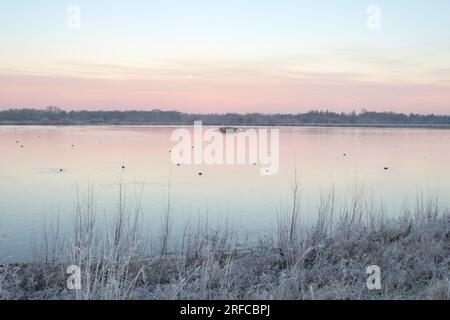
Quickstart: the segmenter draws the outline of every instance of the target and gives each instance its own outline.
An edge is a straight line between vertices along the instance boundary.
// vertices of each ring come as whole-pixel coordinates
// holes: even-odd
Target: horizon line
[[[405,115],[434,116],[450,116],[450,113],[426,113],[404,112],[397,112],[392,110],[376,111],[370,110],[362,107],[359,111],[355,110],[349,111],[338,111],[330,109],[313,109],[301,112],[205,112],[186,112],[175,109],[156,108],[148,109],[141,109],[137,108],[131,109],[77,109],[66,109],[63,107],[50,105],[42,108],[36,107],[8,108],[0,108],[0,112],[24,110],[47,111],[51,111],[47,108],[58,108],[60,113],[61,112],[113,112],[174,112],[191,115],[225,115],[230,114],[247,115],[251,114],[268,115],[301,115],[315,112],[324,113],[328,112],[329,113],[350,115],[351,114],[361,115],[367,113],[377,113]]]

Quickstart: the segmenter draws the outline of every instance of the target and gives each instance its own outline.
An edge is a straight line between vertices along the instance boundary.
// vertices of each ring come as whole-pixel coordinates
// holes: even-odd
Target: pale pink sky
[[[20,0],[0,3],[0,109],[30,107],[41,108],[54,104],[67,110],[88,109],[173,109],[185,112],[304,112],[313,109],[326,109],[338,111],[367,110],[450,114],[450,6],[448,1],[435,0],[432,5],[427,1],[419,0],[395,2],[380,0],[379,5],[382,10],[381,30],[369,30],[366,24],[368,3],[346,0],[336,3],[322,0],[312,1],[215,1],[193,0],[188,3],[178,0],[150,2],[138,0],[132,6],[122,2],[89,1],[79,0],[81,28],[77,30],[68,29],[66,6],[57,1],[43,0],[38,3]],[[403,4],[409,7],[405,12]]]
[[[128,79],[105,79],[26,75],[1,75],[0,80],[0,99],[3,107],[45,107],[49,105],[58,105],[68,109],[145,109],[158,108],[194,112],[299,112],[311,109],[328,109],[342,111],[364,108],[372,110],[391,110],[407,112],[438,112],[445,113],[449,111],[450,91],[448,87],[436,84],[394,83],[373,83],[344,78],[298,79],[273,78],[263,79],[242,79],[228,80],[223,77],[203,79],[192,76],[181,76],[177,79]]]

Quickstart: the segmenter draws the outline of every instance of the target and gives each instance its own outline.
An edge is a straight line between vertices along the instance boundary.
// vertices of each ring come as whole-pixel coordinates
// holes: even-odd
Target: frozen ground
[[[298,219],[301,213],[295,204],[279,218],[277,236],[264,238],[258,245],[245,249],[236,246],[235,235],[226,225],[214,230],[200,222],[186,227],[182,244],[170,245],[170,215],[168,211],[158,243],[147,245],[140,240],[139,223],[140,210],[128,211],[120,200],[115,221],[106,231],[100,231],[90,204],[90,196],[84,198],[77,208],[75,230],[68,240],[62,241],[52,236],[52,245],[45,244],[46,251],[34,263],[2,265],[0,269],[0,298],[5,299],[450,299],[450,212],[433,201],[420,201],[413,210],[406,210],[400,218],[385,218],[383,212],[356,198],[352,204],[338,211],[331,194],[318,209],[318,219],[315,224],[306,228],[299,227]],[[381,290],[369,290],[366,285],[367,278],[366,267],[377,264],[381,271]],[[68,290],[66,268],[73,264],[81,267],[81,290]]]

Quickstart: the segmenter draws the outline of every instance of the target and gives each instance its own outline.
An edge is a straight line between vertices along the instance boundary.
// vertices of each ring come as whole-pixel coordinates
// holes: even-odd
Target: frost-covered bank
[[[280,221],[277,237],[269,237],[254,247],[244,250],[236,248],[233,232],[225,227],[220,230],[207,230],[199,226],[187,228],[182,245],[176,250],[169,246],[168,235],[161,237],[161,242],[153,254],[146,254],[139,239],[139,216],[118,212],[118,218],[111,232],[103,233],[98,231],[93,213],[80,206],[76,229],[66,257],[62,254],[48,263],[40,262],[23,265],[3,265],[0,269],[0,298],[5,299],[450,299],[450,212],[431,203],[420,206],[413,211],[406,211],[402,218],[388,219],[372,212],[367,215],[367,207],[357,206],[341,212],[333,219],[334,211],[332,203],[327,201],[320,211],[317,223],[308,228],[301,228],[291,225],[297,212],[293,211]],[[81,290],[68,290],[66,269],[69,263],[78,265],[81,269]],[[378,265],[381,271],[381,290],[368,290],[366,268],[370,265]]]

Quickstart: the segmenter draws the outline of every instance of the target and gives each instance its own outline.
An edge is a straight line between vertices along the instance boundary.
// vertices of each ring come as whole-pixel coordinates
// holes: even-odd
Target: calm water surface
[[[280,128],[280,172],[273,176],[260,176],[259,167],[251,165],[229,166],[178,166],[172,162],[169,151],[174,144],[169,139],[174,127],[126,127],[122,126],[82,127],[9,127],[0,127],[0,234],[4,234],[4,239],[0,241],[0,259],[7,256],[14,260],[28,259],[34,238],[42,231],[42,226],[59,217],[62,225],[69,225],[73,215],[77,191],[86,190],[89,183],[93,187],[98,215],[113,215],[118,199],[118,185],[121,180],[126,187],[130,205],[141,191],[145,228],[149,233],[160,229],[169,183],[174,235],[192,217],[207,216],[210,221],[228,220],[234,227],[252,236],[270,233],[276,226],[277,214],[289,205],[290,180],[296,168],[300,176],[303,193],[302,217],[306,220],[313,218],[320,194],[333,183],[341,200],[354,189],[355,183],[366,190],[372,199],[384,202],[387,209],[395,214],[404,204],[413,204],[418,193],[439,192],[441,202],[450,206],[450,130],[427,129],[323,128],[316,127]]]

